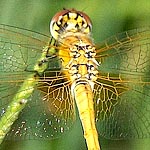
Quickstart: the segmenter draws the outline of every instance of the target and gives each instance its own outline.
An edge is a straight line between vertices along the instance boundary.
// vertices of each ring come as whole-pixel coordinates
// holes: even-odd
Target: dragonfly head
[[[80,11],[74,10],[76,9],[70,9],[72,10],[65,9],[55,14],[55,15],[52,19],[50,23],[50,30],[51,34],[56,40],[58,39],[60,35],[70,32],[74,33],[79,32],[83,33],[84,34],[89,34],[91,31],[92,27],[92,23],[89,17],[89,16],[84,13]]]

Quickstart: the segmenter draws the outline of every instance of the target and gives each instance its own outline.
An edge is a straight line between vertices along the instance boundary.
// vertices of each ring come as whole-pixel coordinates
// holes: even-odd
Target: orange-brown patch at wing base
[[[54,78],[49,79],[45,77],[42,82],[39,83],[38,88],[43,96],[42,101],[43,99],[44,106],[47,113],[50,113],[55,115],[61,118],[62,119],[70,119],[74,120],[75,116],[75,111],[73,97],[72,99],[70,88],[70,83],[67,78],[68,77],[63,74],[64,73],[60,73],[58,77],[54,76]]]

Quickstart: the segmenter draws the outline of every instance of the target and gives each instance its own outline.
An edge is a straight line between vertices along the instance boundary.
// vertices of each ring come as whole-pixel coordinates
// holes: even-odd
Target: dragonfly
[[[73,125],[76,119],[76,110],[78,113],[81,121],[88,150],[100,150],[99,135],[109,139],[150,138],[150,27],[132,30],[121,33],[111,37],[100,43],[95,44],[91,34],[92,30],[92,23],[90,17],[83,12],[72,9],[65,9],[55,14],[50,23],[51,37],[44,34],[21,28],[2,24],[0,26],[0,109],[0,138],[1,144],[4,140],[37,139],[41,138],[46,139],[52,139],[60,136],[69,130]]]

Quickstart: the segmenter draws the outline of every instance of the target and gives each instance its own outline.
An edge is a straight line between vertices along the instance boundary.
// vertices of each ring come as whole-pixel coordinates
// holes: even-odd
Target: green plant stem
[[[24,82],[22,86],[17,93],[10,104],[8,106],[5,113],[3,115],[0,121],[0,142],[1,144],[4,138],[11,128],[11,126],[14,122],[14,121],[18,119],[18,116],[21,111],[25,106],[28,100],[27,100],[28,98],[32,93],[34,89],[34,87],[36,84],[36,80],[34,79],[34,75],[30,75]]]

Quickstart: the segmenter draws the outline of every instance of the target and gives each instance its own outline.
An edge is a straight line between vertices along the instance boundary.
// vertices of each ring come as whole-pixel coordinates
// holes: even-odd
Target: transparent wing
[[[96,120],[99,121],[98,126],[100,134],[107,138],[121,139],[136,138],[150,138],[150,28],[146,28],[139,30],[132,30],[118,35],[109,39],[97,48],[97,55],[96,57],[97,61],[101,63],[98,69],[99,71],[98,78],[95,85],[94,90],[94,102],[95,106]]]
[[[74,101],[73,100],[71,96],[70,89],[70,85],[65,81],[64,83],[65,77],[59,76],[58,76],[56,72],[55,77],[52,76],[48,78],[43,78],[39,80],[39,85],[38,83],[37,88],[30,97],[28,102],[26,106],[21,113],[20,113],[18,118],[12,126],[11,130],[6,137],[6,139],[11,140],[30,139],[40,139],[38,138],[46,139],[50,139],[59,137],[60,135],[69,130],[71,126],[72,126],[75,119]],[[56,80],[57,84],[53,81]],[[54,72],[51,73],[54,75]]]
[[[16,120],[6,138],[7,139],[21,139],[46,138],[54,138],[67,131],[73,122],[69,121],[74,119],[74,104],[70,92],[70,85],[65,76],[56,70],[60,70],[61,67],[59,63],[59,59],[55,58],[51,58],[48,69],[52,71],[45,71],[43,76],[38,77],[36,82],[38,83],[33,93],[30,97],[26,107],[20,114],[17,120]],[[5,25],[0,25],[0,113],[2,117],[5,111],[12,99],[28,76],[31,74],[35,75],[34,67],[40,57],[45,46],[52,47],[54,45],[49,45],[50,37],[39,33],[33,32],[29,30],[19,28]],[[47,73],[50,76],[46,76]],[[61,99],[58,98],[61,97]]]

